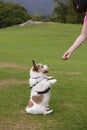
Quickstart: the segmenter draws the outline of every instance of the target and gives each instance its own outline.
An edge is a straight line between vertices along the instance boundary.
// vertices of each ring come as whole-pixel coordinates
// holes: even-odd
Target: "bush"
[[[33,16],[32,14],[32,20],[35,21],[41,21],[41,15],[37,13],[36,12]]]
[[[0,4],[0,28],[1,28],[14,25],[18,24],[22,24],[21,23],[26,21],[30,19],[31,18],[29,14],[27,13],[26,9],[22,7],[17,4],[13,3],[5,3],[1,1]]]

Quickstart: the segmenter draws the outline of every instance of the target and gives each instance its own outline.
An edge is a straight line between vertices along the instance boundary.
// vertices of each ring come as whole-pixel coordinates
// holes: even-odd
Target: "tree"
[[[66,10],[68,10],[68,6],[64,3],[60,2],[59,0],[55,0],[56,2],[57,3],[55,8],[54,11],[57,17],[58,22],[66,23],[66,16],[68,11]]]
[[[32,20],[37,21],[41,21],[41,15],[37,13],[36,12],[33,16],[32,14]]]
[[[64,2],[59,1],[61,0],[54,0],[56,3],[56,7],[54,9],[54,15],[55,13],[57,18],[55,19],[59,22],[66,23],[82,23],[83,19],[83,14],[80,14],[76,13],[73,7],[72,1],[71,0],[67,0]]]
[[[0,28],[1,28],[14,25],[19,24],[26,21],[30,19],[30,15],[27,13],[26,9],[22,7],[17,4],[13,3],[5,3],[1,1],[0,2]]]

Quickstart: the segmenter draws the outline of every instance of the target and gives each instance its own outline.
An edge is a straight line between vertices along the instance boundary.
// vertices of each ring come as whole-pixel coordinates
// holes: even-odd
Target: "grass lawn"
[[[0,30],[0,130],[87,130],[87,45],[83,44],[77,51],[73,53],[72,57],[68,61],[63,61],[61,58],[63,54],[69,47],[74,41],[81,31],[82,25],[68,24],[48,23],[44,23],[46,24],[32,25],[23,27],[17,26],[5,28]],[[33,59],[44,64],[50,64],[50,70],[49,75],[53,75],[58,81],[57,83],[53,85],[51,92],[50,106],[54,111],[51,115],[32,115],[24,113],[23,112],[28,102],[29,98],[30,91],[28,83],[29,74],[29,70],[32,64],[32,59]]]

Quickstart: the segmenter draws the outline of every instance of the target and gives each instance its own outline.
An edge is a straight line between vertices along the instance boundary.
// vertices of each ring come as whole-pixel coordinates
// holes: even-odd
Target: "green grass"
[[[87,45],[83,44],[79,49],[75,51],[70,59],[66,61],[62,61],[61,57],[64,53],[74,41],[79,34],[82,27],[82,25],[65,24],[51,23],[47,23],[45,24],[33,25],[22,27],[17,26],[5,28],[0,30],[0,130],[87,130]],[[53,114],[44,116],[42,115],[33,115],[22,113],[26,107],[29,97],[29,91],[30,91],[28,83],[29,74],[29,70],[32,64],[32,59],[33,59],[44,64],[50,64],[50,70],[49,75],[53,75],[58,81],[53,87],[51,92],[50,107],[54,110]]]

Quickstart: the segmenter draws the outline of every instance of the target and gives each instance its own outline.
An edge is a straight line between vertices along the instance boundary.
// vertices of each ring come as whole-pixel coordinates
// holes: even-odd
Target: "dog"
[[[27,112],[25,113],[36,114],[42,114],[44,115],[49,114],[53,112],[53,110],[49,108],[50,93],[51,85],[55,83],[56,83],[57,80],[55,78],[54,80],[52,76],[50,76],[48,77],[47,75],[49,67],[49,65],[38,64],[37,65],[33,59],[32,63],[33,61],[33,65],[31,69],[30,70],[30,74],[29,83],[31,90],[30,99],[27,106],[26,107],[25,111]]]

